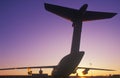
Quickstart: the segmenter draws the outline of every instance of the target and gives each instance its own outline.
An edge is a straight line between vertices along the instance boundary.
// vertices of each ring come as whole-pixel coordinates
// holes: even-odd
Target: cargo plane
[[[81,73],[85,74],[83,75],[88,74],[89,69],[90,70],[102,70],[109,71],[113,71],[115,70],[108,69],[96,68],[82,67],[78,67],[78,66],[82,59],[85,53],[84,51],[79,51],[80,47],[80,43],[82,28],[82,22],[97,20],[111,18],[117,14],[117,13],[101,12],[91,11],[87,11],[88,4],[84,4],[80,9],[74,9],[60,6],[51,4],[45,3],[45,8],[46,10],[51,12],[70,21],[72,22],[73,32],[72,42],[71,49],[70,53],[62,58],[60,62],[56,65],[50,66],[38,66],[24,67],[8,68],[1,68],[0,70],[4,70],[21,69],[31,69],[40,68],[40,69],[40,73],[42,71],[41,69],[44,68],[53,68],[51,75],[54,78],[68,78],[70,74],[75,73],[76,73],[77,68],[78,69],[83,69],[85,70]]]

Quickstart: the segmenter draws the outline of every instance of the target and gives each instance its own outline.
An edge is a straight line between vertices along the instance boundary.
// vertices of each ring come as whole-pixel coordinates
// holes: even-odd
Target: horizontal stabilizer
[[[60,6],[51,4],[45,3],[45,9],[57,15],[69,20],[72,21],[75,19],[77,18],[75,17],[80,17],[75,15],[80,15],[77,13],[80,13],[79,10],[65,7]],[[103,19],[111,18],[117,14],[117,13],[102,12],[90,11],[86,11],[85,13],[82,21],[89,21]]]
[[[104,19],[111,18],[117,14],[118,13],[113,13],[105,12],[101,12],[91,11],[87,11],[84,18],[84,21],[88,21],[95,20]]]

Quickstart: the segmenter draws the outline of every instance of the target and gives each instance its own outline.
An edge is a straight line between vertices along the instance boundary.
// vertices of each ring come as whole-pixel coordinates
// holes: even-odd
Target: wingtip
[[[45,6],[53,5],[54,4],[44,3],[44,7]]]
[[[114,13],[114,16],[118,14],[119,13]]]
[[[47,5],[49,3],[44,3],[44,5]]]
[[[45,10],[46,8],[47,10],[47,8],[49,4],[48,3],[44,3]]]
[[[55,5],[47,3],[44,3],[44,6],[46,10],[47,10],[52,7],[55,6]]]

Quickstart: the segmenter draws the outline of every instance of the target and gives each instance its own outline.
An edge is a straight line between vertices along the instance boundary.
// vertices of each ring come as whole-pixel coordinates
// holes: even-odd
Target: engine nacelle
[[[32,71],[28,71],[28,75],[32,75]]]
[[[89,69],[84,69],[86,70],[82,71],[83,75],[89,74],[88,73]]]

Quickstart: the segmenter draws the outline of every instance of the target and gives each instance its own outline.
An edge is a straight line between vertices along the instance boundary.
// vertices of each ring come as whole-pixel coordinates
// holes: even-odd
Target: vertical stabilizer
[[[86,12],[86,10],[88,6],[87,4],[84,4],[80,9],[77,15],[76,14],[76,18],[74,18],[73,23],[73,27],[74,31],[73,29],[73,35],[71,49],[71,53],[74,53],[79,52],[80,44],[81,37],[82,27],[82,21],[84,16]]]
[[[71,49],[71,53],[74,53],[79,52],[80,44],[81,35],[82,29],[82,22],[83,21],[74,23],[73,28],[73,35]]]

